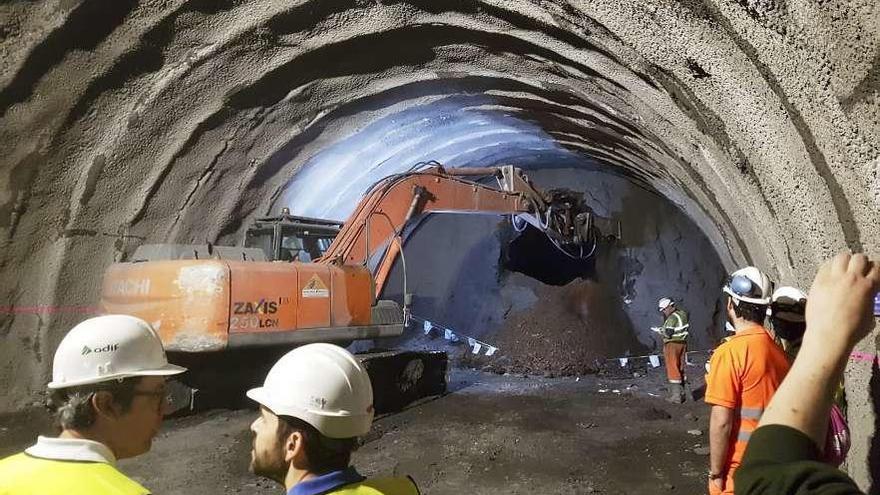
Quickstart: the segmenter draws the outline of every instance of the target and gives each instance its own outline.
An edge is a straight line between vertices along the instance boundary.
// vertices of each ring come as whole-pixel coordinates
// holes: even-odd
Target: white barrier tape
[[[604,361],[618,361],[623,358],[630,360],[639,359],[649,359],[650,361],[651,356],[658,356],[656,355],[640,355],[636,356],[631,356],[608,358]],[[710,353],[714,350],[696,350],[694,351],[687,351],[685,354],[686,356],[691,354],[698,353]]]
[[[422,321],[424,334],[427,335],[435,328],[439,330],[443,330],[444,339],[453,343],[459,342],[461,337],[467,339],[468,344],[472,349],[472,353],[478,355],[485,348],[485,356],[491,356],[500,349],[496,347],[468,336],[456,333],[455,331],[414,315],[410,315],[410,318],[415,321]]]
[[[605,360],[606,362],[615,361],[619,362],[621,367],[626,367],[630,360],[643,359],[647,359],[652,368],[657,368],[661,366],[661,356],[657,355],[642,355],[640,356],[633,356],[610,358]],[[690,354],[697,353],[707,353],[712,351],[700,350],[695,351],[690,351],[685,353],[685,365],[690,366],[695,366],[695,363],[691,362],[688,357]],[[599,365],[599,361],[597,361],[597,365]]]

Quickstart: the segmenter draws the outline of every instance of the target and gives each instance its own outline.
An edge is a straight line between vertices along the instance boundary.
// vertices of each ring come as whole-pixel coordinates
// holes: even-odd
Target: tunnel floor
[[[550,378],[456,370],[449,376],[451,394],[378,419],[364,444],[355,454],[353,462],[364,475],[411,475],[424,493],[439,494],[557,493],[574,494],[605,493],[701,493],[705,488],[705,467],[708,461],[707,406],[699,400],[675,406],[662,400],[664,389],[663,367],[637,377],[619,368],[610,373],[574,378]],[[247,473],[251,444],[249,426],[256,412],[248,410],[212,410],[193,416],[167,420],[150,453],[120,463],[121,469],[157,493],[199,495],[222,493],[278,494],[281,487]],[[26,446],[47,423],[28,418],[0,428],[0,457]],[[702,362],[695,362],[690,369],[695,390],[702,386]],[[687,431],[700,430],[697,436]]]

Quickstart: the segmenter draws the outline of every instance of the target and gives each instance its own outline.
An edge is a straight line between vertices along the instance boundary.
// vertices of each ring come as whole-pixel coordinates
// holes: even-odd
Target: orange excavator
[[[619,223],[594,215],[579,193],[563,190],[539,191],[521,170],[512,166],[448,169],[438,165],[426,169],[390,176],[374,184],[344,223],[290,215],[286,208],[279,217],[260,218],[247,230],[243,246],[181,245],[140,245],[129,261],[111,265],[104,276],[101,304],[106,313],[133,314],[153,324],[173,360],[196,370],[195,388],[205,390],[271,365],[273,358],[295,346],[312,342],[333,342],[345,345],[355,340],[401,336],[408,317],[409,295],[404,287],[404,305],[379,298],[396,259],[402,255],[406,235],[415,223],[433,213],[449,212],[515,215],[522,227],[526,221],[545,233],[554,246],[571,256],[589,256],[606,236],[619,236]],[[393,410],[424,395],[436,395],[445,391],[446,353],[391,351],[363,357],[377,390],[387,388],[399,392],[386,398],[377,393],[376,411]]]

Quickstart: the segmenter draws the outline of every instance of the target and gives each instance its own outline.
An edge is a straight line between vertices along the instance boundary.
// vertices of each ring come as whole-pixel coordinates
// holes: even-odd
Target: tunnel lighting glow
[[[540,127],[492,106],[491,98],[482,97],[476,103],[472,97],[451,97],[409,108],[397,113],[384,116],[311,157],[290,181],[273,211],[285,206],[298,215],[345,220],[366,190],[376,181],[393,174],[408,171],[415,163],[434,160],[451,167],[479,167],[503,164],[513,164],[523,168],[594,167],[593,162],[588,158],[563,147]]]

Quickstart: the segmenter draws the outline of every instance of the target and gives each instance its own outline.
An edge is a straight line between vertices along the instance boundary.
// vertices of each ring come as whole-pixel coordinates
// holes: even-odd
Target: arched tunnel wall
[[[173,0],[169,1],[19,0],[0,4],[0,238],[0,302],[6,310],[0,321],[0,410],[27,404],[46,381],[53,350],[61,335],[94,304],[103,268],[143,242],[236,241],[247,222],[283,198],[288,182],[324,150],[376,122],[390,123],[407,109],[453,101],[458,116],[480,113],[519,122],[509,126],[474,118],[446,137],[433,128],[434,146],[408,136],[395,141],[397,155],[429,160],[440,154],[451,164],[529,160],[536,156],[531,144],[509,137],[541,134],[543,161],[591,161],[666,197],[698,224],[725,265],[756,263],[784,283],[807,284],[820,260],[845,247],[878,252],[880,177],[878,98],[880,7],[872,1],[724,0],[550,2],[510,1],[385,1]],[[868,393],[871,370],[854,362],[847,376],[857,441],[851,471],[864,483],[877,394]],[[324,176],[324,183],[397,170],[365,154]],[[868,338],[862,350],[876,353],[877,343]],[[457,144],[444,149],[437,143],[446,139]],[[348,198],[324,197],[342,205]]]

